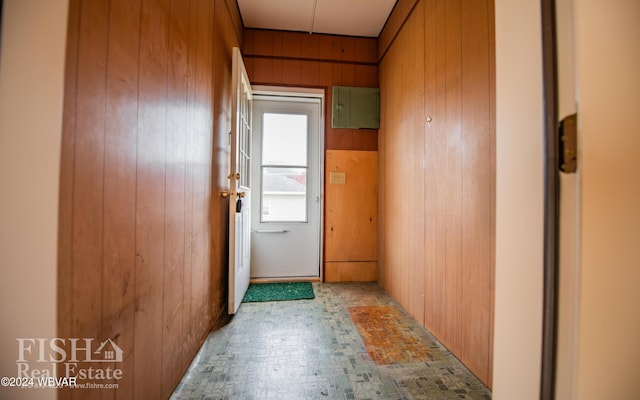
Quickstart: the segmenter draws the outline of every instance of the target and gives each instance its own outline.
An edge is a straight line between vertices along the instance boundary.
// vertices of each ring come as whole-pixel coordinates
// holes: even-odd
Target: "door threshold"
[[[279,277],[275,278],[251,278],[250,283],[258,284],[261,283],[265,283],[288,282],[321,282],[321,279],[318,277]]]

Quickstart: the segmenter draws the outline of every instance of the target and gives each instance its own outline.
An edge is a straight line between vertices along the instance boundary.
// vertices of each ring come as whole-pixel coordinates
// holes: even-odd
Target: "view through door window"
[[[303,114],[263,113],[262,164],[261,222],[307,222],[307,193],[308,143],[307,132],[308,116]]]

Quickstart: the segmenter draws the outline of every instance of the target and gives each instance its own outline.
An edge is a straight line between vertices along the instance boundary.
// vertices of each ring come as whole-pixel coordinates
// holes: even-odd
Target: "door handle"
[[[236,195],[241,198],[243,198],[246,196],[246,192],[240,192],[236,193],[232,191],[233,192],[226,191],[226,190],[220,192],[220,196],[223,198],[229,198],[227,197]]]
[[[287,230],[281,229],[283,230],[254,230],[253,233],[285,233],[290,232]]]

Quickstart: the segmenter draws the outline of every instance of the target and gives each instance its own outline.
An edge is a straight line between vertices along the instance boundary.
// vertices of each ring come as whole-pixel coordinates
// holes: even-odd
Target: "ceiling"
[[[382,29],[394,5],[397,0],[237,0],[245,28],[256,28],[331,34],[354,36],[377,37]]]

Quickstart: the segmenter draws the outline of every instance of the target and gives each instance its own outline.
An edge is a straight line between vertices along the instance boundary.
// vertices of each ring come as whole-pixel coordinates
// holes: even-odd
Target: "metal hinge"
[[[575,173],[577,169],[577,114],[573,114],[566,117],[560,121],[558,129],[559,137],[559,157],[560,171],[567,173]]]

